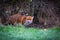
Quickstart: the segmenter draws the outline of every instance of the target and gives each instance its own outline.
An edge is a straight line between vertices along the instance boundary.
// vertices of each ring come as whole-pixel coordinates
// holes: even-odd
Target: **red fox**
[[[9,24],[13,24],[13,26],[16,22],[16,24],[21,23],[21,24],[26,26],[27,25],[31,24],[33,21],[33,17],[31,16],[26,16],[18,14],[13,14],[15,15],[10,16],[8,22]]]

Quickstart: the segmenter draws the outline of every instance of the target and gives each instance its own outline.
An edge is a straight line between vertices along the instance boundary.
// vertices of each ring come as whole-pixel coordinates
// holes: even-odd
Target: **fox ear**
[[[32,20],[34,17],[35,16],[32,16]]]

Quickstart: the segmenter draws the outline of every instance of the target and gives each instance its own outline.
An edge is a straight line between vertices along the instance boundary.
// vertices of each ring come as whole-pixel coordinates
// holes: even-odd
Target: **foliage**
[[[29,2],[32,2],[32,0],[29,0]]]
[[[18,25],[20,26],[16,26],[8,25],[9,26],[0,27],[0,40],[60,40],[60,28],[55,28],[57,27],[53,28],[44,29],[40,29],[36,28],[38,29],[32,28],[25,28],[25,27],[21,25],[22,26]]]

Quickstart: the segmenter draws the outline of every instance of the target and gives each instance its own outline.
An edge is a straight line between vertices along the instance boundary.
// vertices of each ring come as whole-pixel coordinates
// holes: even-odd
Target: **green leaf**
[[[32,2],[32,0],[29,0],[29,2]]]

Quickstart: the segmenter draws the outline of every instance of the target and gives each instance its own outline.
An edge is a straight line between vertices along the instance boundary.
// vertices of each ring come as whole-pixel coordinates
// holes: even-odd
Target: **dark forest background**
[[[59,0],[31,0],[33,1],[29,0],[0,0],[0,24],[3,23],[1,24],[5,24],[10,16],[15,14],[18,13],[22,13],[24,15],[28,13],[29,15],[34,16],[33,24],[29,25],[32,26],[36,27],[34,26],[39,27],[49,27],[56,26],[60,26],[60,4],[59,6],[60,2]]]

